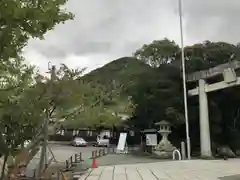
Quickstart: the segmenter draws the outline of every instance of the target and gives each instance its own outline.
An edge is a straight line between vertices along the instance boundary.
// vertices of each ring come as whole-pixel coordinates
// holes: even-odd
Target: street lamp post
[[[184,104],[185,116],[186,132],[187,150],[187,156],[190,161],[191,157],[191,148],[190,144],[189,129],[188,115],[187,98],[186,78],[185,61],[184,49],[183,36],[183,30],[182,13],[182,0],[178,0],[179,2],[179,7],[178,5],[179,10],[180,26],[181,45],[181,52],[182,70],[183,83],[184,99]]]

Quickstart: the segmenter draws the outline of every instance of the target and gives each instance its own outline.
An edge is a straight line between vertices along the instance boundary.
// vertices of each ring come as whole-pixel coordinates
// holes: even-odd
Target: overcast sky
[[[178,0],[69,0],[66,6],[68,10],[75,14],[75,19],[64,24],[59,25],[53,30],[47,33],[44,40],[31,40],[25,51],[26,57],[29,62],[38,66],[41,72],[46,72],[48,60],[57,65],[61,63],[65,63],[72,68],[81,68],[86,67],[91,70],[119,57],[131,55],[136,49],[141,47],[145,43],[149,43],[153,40],[160,39],[166,37],[179,43],[180,41],[178,6]],[[240,24],[239,20],[240,14],[240,0],[183,0],[184,38],[185,44],[191,44],[205,40],[220,41],[225,41],[233,43],[240,42]]]

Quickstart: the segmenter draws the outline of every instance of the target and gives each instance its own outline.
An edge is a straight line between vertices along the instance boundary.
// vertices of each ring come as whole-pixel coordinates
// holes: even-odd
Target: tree
[[[202,43],[194,44],[195,45],[185,47],[185,55],[188,63],[187,64],[187,71],[190,72],[206,69],[216,66],[220,64],[229,62],[233,60],[239,60],[240,58],[239,54],[240,50],[240,48],[239,47],[232,44],[227,43],[223,42],[214,42],[206,41]]]
[[[15,149],[26,140],[36,136],[37,132],[43,127],[44,119],[49,118],[58,124],[59,119],[65,118],[67,124],[72,124],[72,119],[74,118],[75,125],[82,126],[86,125],[89,127],[105,125],[103,126],[110,126],[119,122],[117,117],[112,115],[112,111],[103,106],[103,102],[105,103],[111,104],[114,98],[113,94],[117,95],[117,91],[106,96],[102,87],[96,84],[86,83],[82,78],[83,69],[70,69],[65,65],[61,65],[60,69],[53,69],[50,71],[52,79],[47,76],[35,75],[25,66],[17,73],[15,77],[11,76],[18,84],[13,83],[5,85],[5,93],[8,92],[8,96],[4,100],[1,105],[0,122],[1,132],[5,132],[3,143],[1,152],[7,160],[7,156],[14,156]],[[14,88],[8,91],[9,87],[14,87]],[[68,112],[73,110],[73,113],[68,114]],[[28,80],[28,84],[24,81]],[[81,119],[78,117],[84,117]]]
[[[95,82],[91,82],[87,81],[90,85],[91,89],[83,94],[86,100],[83,102],[81,104],[78,108],[71,111],[63,117],[67,120],[63,124],[67,127],[73,127],[77,128],[86,127],[90,128],[103,127],[111,127],[117,125],[121,123],[121,119],[117,114],[125,114],[130,116],[132,112],[133,106],[130,97],[128,99],[124,99],[120,96],[122,88],[120,85],[116,85],[116,83],[108,84],[107,88]],[[85,81],[84,77],[83,78]]]
[[[26,94],[29,88],[32,84],[33,67],[26,66],[23,62],[22,54],[22,49],[26,46],[29,39],[32,38],[38,38],[42,39],[45,33],[53,28],[57,24],[73,18],[72,14],[67,12],[62,6],[68,1],[66,0],[57,0],[53,1],[43,0],[39,1],[35,0],[31,1],[25,0],[20,1],[10,0],[2,0],[0,3],[0,39],[1,43],[0,50],[0,71],[1,77],[0,98],[1,96],[0,105],[1,115],[0,124],[1,132],[5,132],[5,135],[1,134],[1,153],[4,157],[4,164],[2,168],[5,169],[6,161],[9,155],[12,155],[14,150],[20,142],[20,145],[26,137],[26,132],[28,132],[28,136],[36,130],[36,124],[39,124],[38,119],[41,123],[41,109],[35,109],[27,104],[29,99],[26,100]],[[1,179],[4,179],[4,171],[2,170]]]
[[[24,141],[35,134],[37,125],[39,122],[38,114],[32,113],[34,108],[28,105],[28,103],[24,103],[25,100],[24,93],[29,86],[33,81],[32,75],[33,73],[33,68],[25,65],[22,61],[22,59],[18,57],[13,61],[8,61],[2,62],[3,65],[1,71],[5,73],[1,76],[1,80],[0,99],[1,97],[0,106],[0,124],[1,140],[0,145],[1,147],[0,152],[4,159],[1,173],[1,180],[4,176],[4,171],[7,160],[9,156],[13,156],[16,150],[21,143],[22,145]]]
[[[184,124],[183,111],[183,106],[181,90],[181,83],[179,73],[173,73],[167,74],[164,68],[168,68],[168,72],[177,72],[178,70],[174,66],[170,66],[166,67],[163,65],[158,68],[153,68],[152,71],[142,75],[141,77],[142,81],[131,90],[131,94],[133,99],[133,103],[137,105],[134,113],[134,117],[130,123],[141,129],[150,128],[154,127],[154,123],[162,120],[166,120],[170,121],[175,125]]]
[[[31,0],[33,1],[25,0],[18,1],[12,0],[1,0],[0,5],[0,39],[1,43],[0,50],[0,57],[1,61],[6,61],[11,58],[15,58],[21,54],[22,49],[26,46],[29,39],[32,38],[38,38],[42,39],[45,33],[50,30],[53,29],[56,24],[61,23],[73,18],[72,14],[67,12],[63,7],[68,0],[56,0],[52,1],[44,0]]]
[[[125,115],[131,117],[133,112],[135,108],[135,103],[133,102],[133,98],[131,93],[133,88],[141,81],[142,74],[152,70],[149,66],[133,57],[124,57],[116,60],[110,63],[87,74],[82,78],[86,82],[93,84],[93,86],[101,87],[100,91],[102,95],[100,96],[104,99],[98,102],[101,102],[101,111],[105,111],[110,112],[108,117],[114,118],[116,124],[120,124],[117,122],[123,122],[119,116],[120,115]],[[99,122],[95,117],[95,122]]]
[[[177,45],[168,43],[172,41],[160,40],[144,46],[135,52],[135,56],[144,61],[152,67],[158,67],[141,76],[142,82],[140,82],[134,92],[133,100],[137,105],[132,122],[140,127],[145,128],[153,126],[154,122],[162,119],[161,118],[173,122],[177,128],[173,132],[181,132],[184,138],[184,126],[182,126],[177,122],[184,122],[183,105],[183,96],[181,84],[181,63],[178,61],[180,56],[179,51],[176,47]],[[212,140],[218,144],[231,144],[236,137],[240,137],[239,120],[238,112],[239,106],[236,102],[240,99],[236,92],[237,88],[216,92],[208,94],[211,130]],[[215,42],[205,41],[205,42],[192,45],[184,48],[185,54],[187,71],[188,73],[206,69],[234,60],[239,60],[239,45],[235,45],[224,42]],[[191,145],[195,146],[194,142],[198,142],[199,137],[199,122],[198,124],[199,115],[198,98],[194,97],[188,98],[190,127],[190,133],[193,144]],[[170,58],[170,60],[166,63],[162,63],[161,59],[165,60]],[[189,88],[194,84],[188,83]],[[216,81],[218,79],[211,79],[212,81]],[[169,51],[169,49],[174,50],[176,51]],[[179,119],[182,121],[177,121]]]
[[[22,49],[26,46],[29,39],[32,38],[38,38],[42,39],[45,33],[50,30],[53,29],[56,24],[65,22],[65,21],[73,18],[73,14],[69,13],[62,7],[68,0],[61,0],[51,1],[43,0],[39,1],[35,0],[31,1],[26,0],[20,1],[8,0],[4,0],[0,2],[0,10],[1,14],[0,21],[0,38],[1,44],[0,49],[0,53],[1,65],[0,63],[1,84],[2,86],[0,90],[1,104],[1,108],[4,109],[2,115],[3,117],[7,117],[5,109],[17,109],[18,104],[22,104],[23,99],[27,97],[23,94],[25,90],[32,82],[28,82],[32,79],[33,71],[33,67],[29,67],[25,65],[21,56]],[[5,122],[3,119],[1,123]]]
[[[179,52],[179,47],[174,41],[170,41],[170,40],[166,38],[162,40],[154,40],[152,43],[143,45],[143,46],[134,53],[134,56],[138,59],[148,64],[152,67],[158,67],[162,64],[166,64],[170,63],[175,60],[176,60],[177,55],[180,51]]]

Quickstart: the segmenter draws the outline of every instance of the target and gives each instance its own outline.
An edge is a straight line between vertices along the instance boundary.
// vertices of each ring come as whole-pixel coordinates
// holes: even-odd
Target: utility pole
[[[45,115],[44,124],[43,137],[43,141],[41,145],[42,146],[41,150],[41,154],[39,163],[38,176],[40,177],[43,171],[47,168],[48,164],[48,157],[47,153],[48,143],[48,127],[50,118],[49,115],[49,108],[50,104],[48,104],[48,106],[45,110]],[[49,61],[48,65],[48,69],[50,72],[51,73],[49,87],[50,91],[50,97],[52,97],[53,87],[54,77],[55,79],[56,73],[56,67],[53,65],[51,66]]]
[[[186,133],[187,151],[187,156],[190,161],[191,158],[191,147],[190,143],[189,128],[188,112],[187,101],[187,96],[186,79],[185,61],[184,49],[183,34],[183,30],[182,13],[182,0],[178,0],[179,2],[179,14],[180,26],[181,44],[181,52],[182,70],[183,83],[184,97],[184,103],[185,117]]]

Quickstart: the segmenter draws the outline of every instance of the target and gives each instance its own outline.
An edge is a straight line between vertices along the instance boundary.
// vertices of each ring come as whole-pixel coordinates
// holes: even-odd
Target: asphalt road
[[[54,156],[59,163],[65,163],[66,160],[70,158],[70,156],[73,156],[74,158],[74,154],[82,153],[82,157],[84,161],[85,160],[89,159],[92,155],[92,151],[95,150],[99,149],[100,148],[90,146],[86,147],[74,147],[69,145],[55,144],[49,144],[49,147],[52,151],[54,155]],[[28,174],[32,174],[31,171],[36,168],[39,162],[40,158],[40,150],[39,152],[32,160],[29,164],[27,169],[28,169],[27,175]],[[52,157],[52,155],[48,149],[48,159],[50,160]]]
[[[131,154],[108,154],[108,155],[100,157],[97,160],[97,165],[100,166],[107,166],[111,165],[112,166],[114,165],[129,164],[148,163],[159,162],[165,161],[169,161],[167,160],[155,159],[155,158],[140,156],[135,156]]]
[[[49,145],[50,149],[51,148],[54,155],[56,159],[60,162],[64,162],[71,156],[77,153],[80,153],[81,151],[83,159],[87,159],[91,157],[92,155],[92,151],[99,149],[100,148],[90,146],[86,147],[75,147],[68,145]]]

